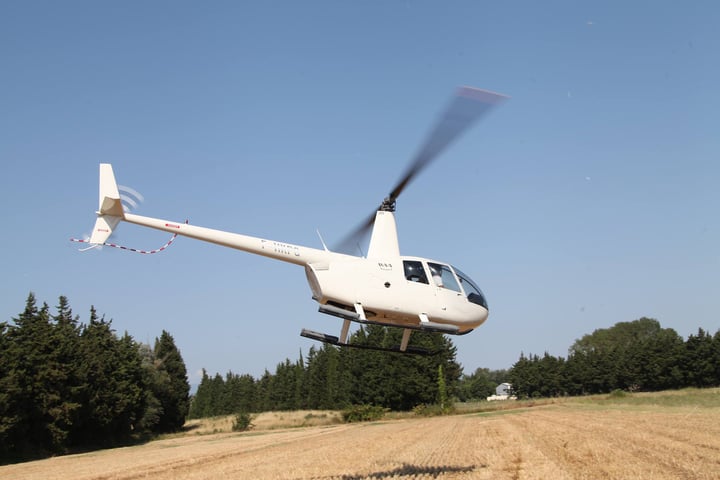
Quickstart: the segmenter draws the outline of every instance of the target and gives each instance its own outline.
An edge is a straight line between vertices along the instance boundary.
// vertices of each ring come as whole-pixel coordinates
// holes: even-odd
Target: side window
[[[428,280],[424,270],[421,262],[417,261],[403,261],[404,269],[405,276],[407,280],[412,282],[428,284]]]
[[[451,269],[447,265],[432,263],[428,263],[432,276],[434,282],[436,286],[459,292],[461,291],[460,287]]]

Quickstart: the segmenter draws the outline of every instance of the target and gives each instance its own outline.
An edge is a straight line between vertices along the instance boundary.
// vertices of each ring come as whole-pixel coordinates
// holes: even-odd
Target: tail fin
[[[124,211],[112,168],[112,164],[100,164],[99,189],[99,209],[97,213],[98,216],[91,236],[88,243],[95,244],[101,244],[106,242],[118,224],[124,217]]]

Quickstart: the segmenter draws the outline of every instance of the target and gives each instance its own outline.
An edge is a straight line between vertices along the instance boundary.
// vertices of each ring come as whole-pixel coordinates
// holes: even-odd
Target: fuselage
[[[160,219],[125,213],[122,219],[128,222],[196,239],[303,266],[314,299],[323,305],[328,304],[350,309],[357,305],[361,305],[368,320],[400,326],[418,325],[424,317],[432,322],[457,326],[461,334],[480,326],[488,317],[487,303],[480,289],[463,273],[447,264],[417,257],[397,256],[365,258],[319,249]],[[435,271],[439,272],[439,277],[434,277]]]
[[[482,292],[463,274],[446,264],[417,257],[400,256],[382,259],[357,258],[326,263],[316,263],[305,265],[306,275],[314,298],[321,304],[327,303],[348,308],[358,304],[362,305],[368,320],[399,325],[418,325],[423,314],[431,322],[458,326],[459,333],[465,333],[481,325],[488,318],[488,307]],[[431,266],[442,267],[442,275],[439,279],[432,274]]]

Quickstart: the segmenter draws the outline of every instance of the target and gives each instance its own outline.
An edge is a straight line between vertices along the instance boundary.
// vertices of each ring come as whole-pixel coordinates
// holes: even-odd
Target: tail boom
[[[335,259],[346,259],[355,257],[329,251],[306,247],[198,226],[156,218],[141,216],[126,212],[123,208],[111,164],[100,164],[100,179],[99,208],[95,225],[91,237],[86,243],[97,245],[104,244],[121,221],[196,239],[299,265],[321,262],[326,263]]]
[[[299,265],[318,262],[326,262],[337,257],[348,257],[345,255],[333,252],[255,237],[172,221],[126,213],[121,220],[126,222],[167,232],[263,256]]]

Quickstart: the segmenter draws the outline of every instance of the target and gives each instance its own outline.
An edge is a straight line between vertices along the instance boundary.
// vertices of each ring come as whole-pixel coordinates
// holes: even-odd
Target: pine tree
[[[167,388],[160,392],[157,397],[162,407],[162,412],[157,427],[158,431],[165,432],[177,431],[182,427],[188,414],[189,406],[189,394],[190,386],[188,382],[186,367],[180,352],[177,348],[171,335],[163,329],[160,339],[156,339],[154,350],[158,370],[167,374]]]
[[[0,460],[10,457],[17,450],[17,443],[21,436],[20,429],[20,391],[18,387],[17,369],[18,353],[10,334],[10,326],[3,321],[0,325]]]
[[[239,375],[227,372],[224,388],[224,394],[227,400],[224,411],[229,414],[234,413],[247,413],[257,411],[256,402],[255,381],[252,376],[247,374]]]
[[[86,445],[111,445],[128,440],[144,413],[146,405],[142,364],[137,345],[127,333],[122,339],[117,339],[110,322],[98,317],[95,308],[91,306],[90,321],[83,329],[80,339],[80,353],[82,358],[80,374],[84,383],[82,391],[82,403],[78,434],[75,443]]]
[[[206,370],[203,367],[202,372],[202,376],[196,392],[192,398],[190,404],[188,416],[189,419],[195,419],[209,416],[210,396],[210,378]]]
[[[25,309],[15,320],[15,325],[10,335],[13,345],[10,354],[14,367],[11,373],[14,379],[11,389],[14,393],[15,417],[14,435],[10,439],[14,450],[21,452],[61,452],[68,434],[68,423],[66,419],[66,413],[62,408],[62,392],[65,373],[58,359],[58,341],[51,323],[47,303],[38,310],[33,293],[28,296]]]
[[[713,344],[713,337],[699,327],[697,335],[690,335],[686,341],[684,346],[683,365],[686,376],[686,384],[690,386],[699,387],[709,387],[717,384],[717,379],[715,375],[716,365]]]
[[[271,395],[273,378],[272,374],[266,369],[257,383],[257,393],[256,397],[257,401],[257,411],[259,412],[272,410]]]
[[[72,440],[72,435],[80,413],[83,382],[79,373],[81,359],[79,351],[79,345],[80,329],[77,318],[73,316],[69,303],[66,297],[60,295],[56,313],[53,317],[54,324],[52,329],[53,357],[50,361],[53,369],[55,382],[53,386],[55,400],[53,405],[46,407],[47,413],[52,417],[49,425],[54,451],[62,451]]]
[[[449,339],[441,335],[416,332],[411,335],[410,345],[432,351],[439,352],[434,355],[426,356],[379,351],[368,349],[350,349],[343,352],[343,369],[349,375],[341,377],[341,382],[347,385],[348,399],[352,404],[369,404],[397,410],[408,410],[418,405],[435,403],[438,394],[437,376],[438,366],[442,365],[446,382],[448,398],[454,396],[461,374],[461,367],[455,360],[456,350]],[[351,343],[371,347],[388,348],[396,347],[401,343],[402,330],[371,325],[360,329],[351,336]],[[353,381],[345,383],[349,377]]]
[[[154,352],[152,348],[146,344],[142,343],[137,345],[137,349],[142,372],[142,382],[144,389],[144,409],[136,424],[136,428],[139,433],[147,435],[155,431],[162,415],[162,406],[157,396],[162,387],[165,376],[157,370]]]

